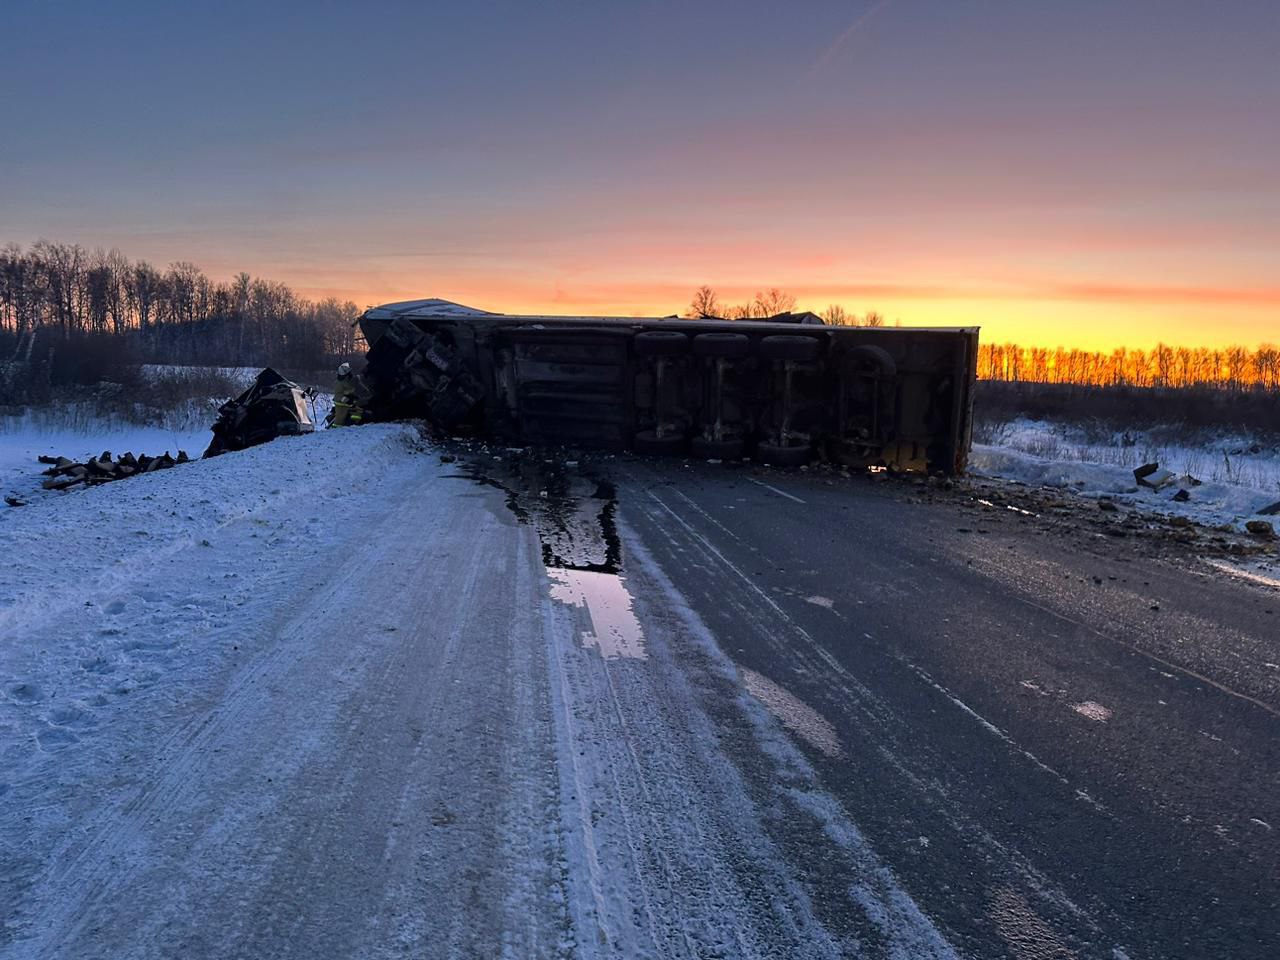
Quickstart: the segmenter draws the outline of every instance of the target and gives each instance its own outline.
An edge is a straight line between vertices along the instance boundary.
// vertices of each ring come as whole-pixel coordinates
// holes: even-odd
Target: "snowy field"
[[[175,417],[173,426],[145,426],[125,421],[78,414],[75,410],[60,407],[34,410],[17,417],[0,417],[0,493],[18,496],[24,499],[50,495],[39,487],[45,467],[36,460],[41,455],[64,456],[74,460],[83,460],[108,450],[117,456],[127,451],[157,456],[167,451],[175,456],[182,449],[197,459],[213,437],[209,428],[217,412],[203,410],[203,427],[197,424],[194,417]]]
[[[1109,498],[1158,513],[1184,515],[1207,525],[1228,525],[1237,530],[1250,519],[1260,519],[1258,511],[1280,500],[1280,447],[1263,445],[1252,438],[1226,436],[1193,444],[1162,441],[1170,431],[1132,432],[1101,439],[1069,425],[1030,420],[1018,420],[979,432],[987,443],[975,443],[970,460],[972,473],[1028,484],[1070,490],[1088,496]],[[1175,474],[1174,481],[1156,491],[1139,485],[1132,470],[1152,461]],[[1172,499],[1182,489],[1189,495],[1183,502]]]

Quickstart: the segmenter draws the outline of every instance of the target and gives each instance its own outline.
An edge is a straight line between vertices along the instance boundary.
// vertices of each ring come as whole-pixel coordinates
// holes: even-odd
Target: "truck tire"
[[[649,455],[669,455],[682,452],[685,446],[685,437],[679,434],[670,434],[659,437],[654,430],[646,430],[637,433],[634,439],[634,449],[637,453]]]
[[[695,355],[702,357],[737,359],[746,357],[750,351],[750,341],[748,335],[728,332],[714,332],[695,335],[693,339],[693,350]]]
[[[635,335],[634,341],[635,351],[638,356],[659,357],[683,356],[688,352],[689,339],[686,334],[676,331],[643,331]]]
[[[808,463],[813,455],[809,445],[797,446],[783,446],[775,444],[762,442],[757,445],[757,458],[765,463],[778,466],[800,466]]]
[[[859,345],[851,349],[846,353],[843,364],[847,370],[868,369],[876,369],[882,378],[889,378],[895,376],[897,371],[896,363],[892,356],[884,348],[874,345]]]
[[[774,335],[764,337],[759,344],[759,354],[768,360],[787,361],[812,361],[817,359],[821,351],[821,344],[816,338],[803,336],[787,335]]]
[[[697,437],[690,441],[690,451],[691,455],[700,459],[737,460],[742,458],[745,448],[745,443],[741,440],[717,440],[701,437]]]

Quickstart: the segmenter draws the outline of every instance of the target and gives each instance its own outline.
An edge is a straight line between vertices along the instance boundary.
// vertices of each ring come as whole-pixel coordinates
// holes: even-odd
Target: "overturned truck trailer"
[[[368,310],[358,320],[369,349],[363,376],[367,419],[422,417],[448,431],[475,433],[517,443],[565,444],[733,460],[744,456],[779,465],[799,465],[817,456],[849,465],[958,473],[964,470],[969,449],[978,334],[976,328],[868,328],[824,326],[814,314],[786,314],[759,320],[527,316],[488,313],[438,299],[388,304]]]

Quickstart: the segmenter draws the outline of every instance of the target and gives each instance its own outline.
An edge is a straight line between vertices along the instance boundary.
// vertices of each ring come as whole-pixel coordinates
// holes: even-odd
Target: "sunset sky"
[[[289,283],[308,296],[338,295],[365,304],[433,295],[503,312],[662,314],[686,310],[693,288],[707,282],[732,302],[770,285],[793,291],[802,307],[879,311],[906,324],[982,324],[985,339],[1093,347],[1280,341],[1280,0],[813,0],[809,2],[377,3],[58,3],[6,0],[0,47],[0,243],[47,239],[110,247],[159,264],[190,259],[221,280],[242,269]]]

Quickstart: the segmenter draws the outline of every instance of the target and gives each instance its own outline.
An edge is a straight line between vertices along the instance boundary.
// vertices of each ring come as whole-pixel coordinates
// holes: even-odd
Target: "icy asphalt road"
[[[901,486],[640,462],[587,461],[562,472],[529,457],[442,462],[435,451],[413,451],[394,427],[322,434],[22,508],[0,519],[13,577],[0,584],[0,957],[1105,957],[1274,957],[1280,949],[1277,758],[1280,696],[1280,596],[1214,572],[1043,537],[1035,519],[996,510],[979,522],[952,504],[912,504]]]

